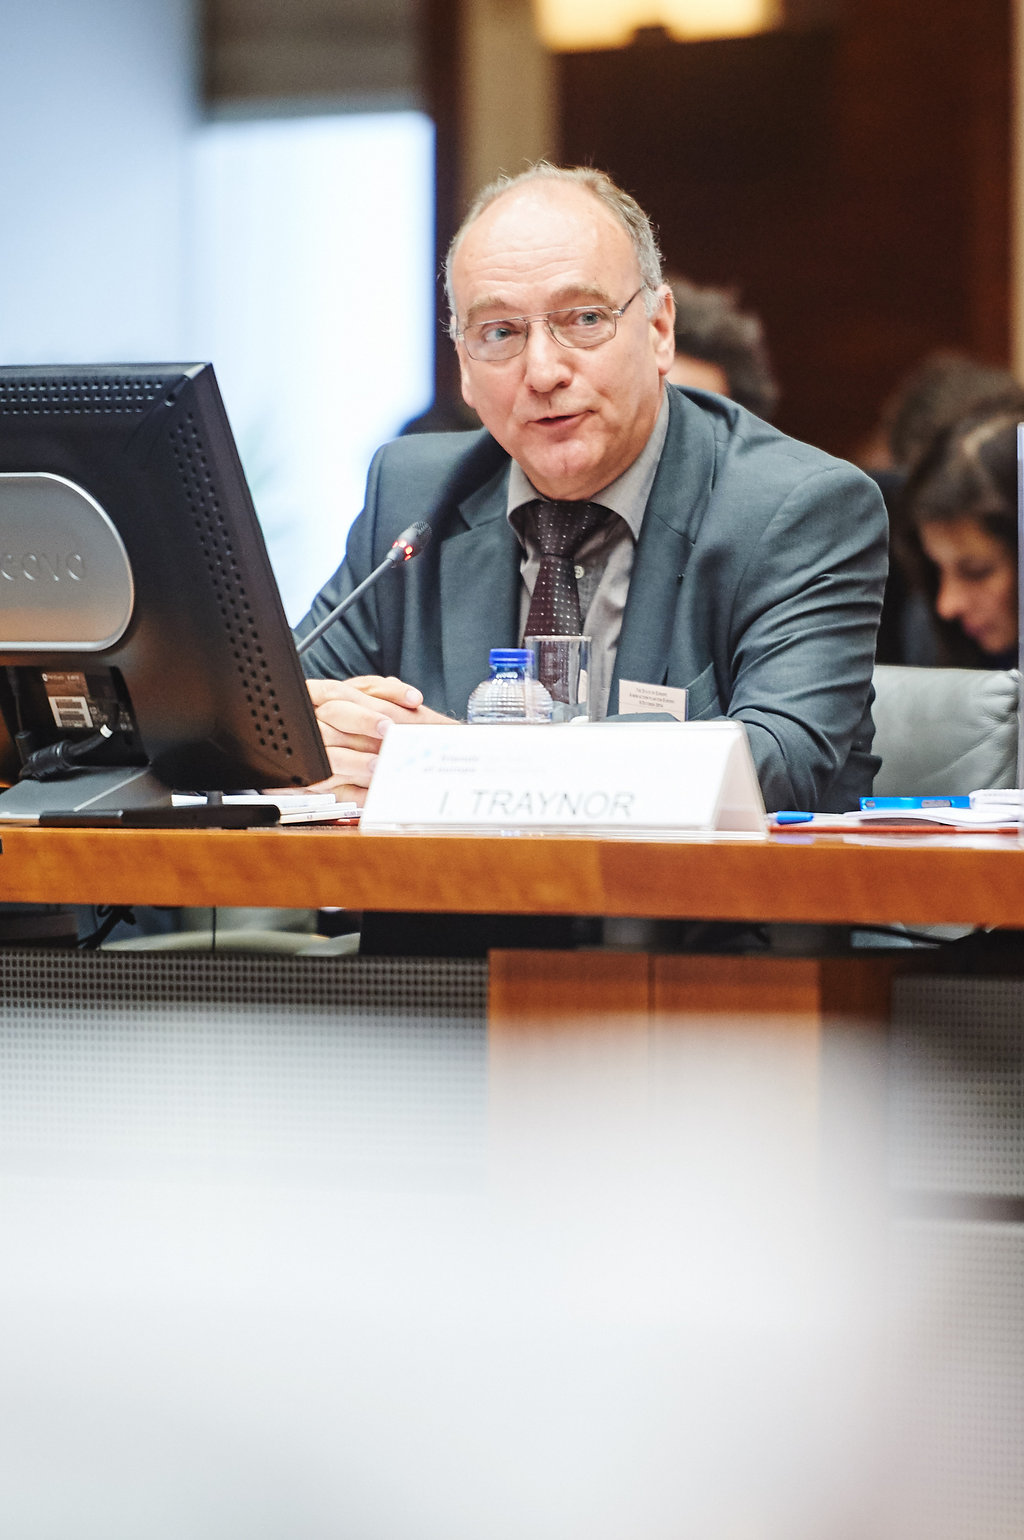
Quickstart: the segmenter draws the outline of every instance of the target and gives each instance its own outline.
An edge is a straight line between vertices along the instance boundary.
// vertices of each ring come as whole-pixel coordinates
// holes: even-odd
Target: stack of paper
[[[862,797],[860,809],[841,814],[781,812],[772,817],[773,828],[779,829],[802,825],[817,829],[847,829],[871,826],[874,830],[937,827],[943,830],[988,831],[1017,828],[1024,810],[1024,792],[1018,789],[982,789],[966,795],[903,797]]]
[[[281,809],[280,824],[291,824],[311,822],[358,822],[361,809],[353,802],[338,802],[332,793],[285,792],[275,793],[263,793],[253,791],[224,795],[224,803],[260,803],[272,800]],[[174,806],[199,805],[207,800],[202,794],[176,794],[171,797]]]

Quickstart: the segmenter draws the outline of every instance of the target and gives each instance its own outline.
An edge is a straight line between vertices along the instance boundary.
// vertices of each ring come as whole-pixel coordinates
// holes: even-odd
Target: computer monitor
[[[0,796],[0,814],[168,804],[171,790],[215,792],[309,785],[331,773],[213,369],[209,364],[0,367],[0,711],[8,731],[3,778],[16,781],[26,756],[61,742],[88,747],[88,766],[58,781],[21,780]]]

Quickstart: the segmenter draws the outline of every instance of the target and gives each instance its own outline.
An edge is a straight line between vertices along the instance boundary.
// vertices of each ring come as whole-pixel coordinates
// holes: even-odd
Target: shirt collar
[[[632,464],[615,480],[589,500],[615,512],[626,522],[634,538],[638,540],[646,506],[657,470],[668,429],[669,409],[667,394],[663,386],[661,405],[654,426],[646,444]],[[516,510],[542,497],[518,463],[513,461],[510,468],[507,513],[510,517]]]

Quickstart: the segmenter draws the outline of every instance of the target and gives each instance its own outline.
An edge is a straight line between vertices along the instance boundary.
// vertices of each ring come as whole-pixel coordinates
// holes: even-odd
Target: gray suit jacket
[[[870,682],[887,559],[886,515],[876,485],[855,468],[785,436],[722,397],[669,387],[670,425],[638,541],[608,709],[616,712],[619,678],[687,687],[691,720],[727,716],[744,722],[768,809],[842,810],[870,791],[876,764],[871,749]],[[416,435],[395,441],[377,452],[369,474],[365,508],[350,532],[345,561],[314,602],[296,634],[306,633],[384,557],[398,533],[417,518],[433,525],[433,540],[416,562],[384,578],[303,657],[307,677],[342,678],[365,673],[393,674],[422,689],[427,705],[462,718],[470,692],[486,674],[490,647],[518,645],[521,552],[505,515],[509,459],[486,431],[466,434]]]

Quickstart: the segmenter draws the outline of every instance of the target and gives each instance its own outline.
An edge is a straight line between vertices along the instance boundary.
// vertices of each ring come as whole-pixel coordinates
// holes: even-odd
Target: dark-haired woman
[[[907,484],[902,505],[902,526],[896,538],[911,574],[931,600],[939,643],[939,661],[949,665],[997,668],[1016,666],[1018,631],[1017,426],[1024,417],[1023,401],[967,416],[940,435],[918,465]]]

